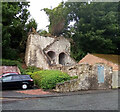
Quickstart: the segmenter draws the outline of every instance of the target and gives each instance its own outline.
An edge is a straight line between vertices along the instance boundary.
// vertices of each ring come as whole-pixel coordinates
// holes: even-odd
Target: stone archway
[[[63,52],[59,54],[59,64],[65,65],[66,63],[64,62],[66,62],[65,58],[66,60],[66,54]]]
[[[46,54],[52,59],[50,60],[54,60],[55,58],[55,54],[56,56],[55,52],[51,51],[50,51]]]

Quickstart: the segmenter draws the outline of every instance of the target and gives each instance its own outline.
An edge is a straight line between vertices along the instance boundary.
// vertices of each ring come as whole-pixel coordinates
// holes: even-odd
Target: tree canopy
[[[3,2],[2,5],[2,52],[3,50],[2,55],[3,58],[12,59],[16,59],[18,58],[18,54],[23,52],[24,53],[25,51],[27,35],[31,27],[37,28],[37,25],[34,19],[32,19],[28,21],[28,19],[30,16],[30,12],[28,11],[29,3],[27,2]]]
[[[62,23],[64,24],[62,29],[63,30],[59,32],[58,35],[62,34],[63,35],[67,38],[72,38],[74,42],[74,43],[71,48],[71,54],[75,59],[79,61],[80,59],[88,53],[93,53],[112,54],[119,54],[120,33],[118,19],[120,12],[118,9],[118,7],[119,3],[98,3],[96,2],[88,4],[89,3],[78,2],[80,3],[76,2],[71,3],[69,2],[65,2],[67,3],[62,3],[57,7],[53,9],[45,9],[46,12],[49,16],[50,23],[49,28],[50,33],[52,32],[50,31],[59,28],[54,26],[58,26],[59,20],[64,20],[64,22],[60,21],[60,23]],[[75,24],[71,26],[70,25],[71,22],[74,22]],[[58,33],[53,32],[56,34]]]
[[[67,27],[66,24],[67,26],[66,22],[68,22],[66,20],[68,12],[69,11],[67,7],[66,8],[64,2],[62,2],[58,5],[59,6],[53,9],[43,8],[45,9],[43,9],[49,17],[50,24],[49,27],[49,31],[52,35],[59,36],[62,32],[63,34],[63,30]]]
[[[56,8],[52,9],[44,8],[43,10],[45,11],[49,18],[50,23],[49,28],[49,33],[52,35],[58,36],[62,35],[73,40],[71,50],[71,55],[74,59],[78,61],[84,56],[88,53],[92,53],[111,54],[120,54],[120,32],[119,28],[120,14],[120,2],[108,3],[101,3],[94,2],[89,4],[85,2],[65,2],[67,3],[61,2]],[[29,3],[27,2],[3,2],[2,5],[2,25],[2,38],[2,51],[3,58],[10,59],[17,59],[19,54],[25,52],[26,44],[26,42],[28,35],[27,35],[31,27],[37,28],[37,25],[34,19],[30,19],[28,22],[28,20],[30,17],[30,12],[28,11]],[[41,30],[40,33],[42,35],[47,35],[47,32]],[[72,26],[71,23],[75,23]]]

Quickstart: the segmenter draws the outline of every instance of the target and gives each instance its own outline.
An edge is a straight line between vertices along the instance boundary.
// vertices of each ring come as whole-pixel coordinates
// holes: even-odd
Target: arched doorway
[[[65,60],[66,62],[65,58],[66,60],[66,54],[63,52],[59,54],[59,64],[65,65]]]
[[[55,63],[55,56],[56,56],[55,52],[51,51],[50,50],[47,54],[50,58],[50,62],[51,64]]]
[[[49,57],[53,60],[55,57],[55,52],[51,51],[50,51],[47,53]]]

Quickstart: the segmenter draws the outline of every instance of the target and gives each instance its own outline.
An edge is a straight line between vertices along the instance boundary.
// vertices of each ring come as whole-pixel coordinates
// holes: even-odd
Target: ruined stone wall
[[[54,42],[55,39],[50,37],[44,37],[37,34],[30,34],[28,38],[32,39],[31,40],[31,44],[33,44],[37,46],[40,46],[42,50],[47,47],[47,46],[53,42]]]
[[[77,71],[76,74],[78,75],[78,79],[72,80],[62,83],[57,84],[56,87],[56,91],[61,92],[76,91],[81,90],[102,89],[108,89],[112,87],[112,68],[103,64],[90,65],[88,64],[79,64],[81,65],[76,65],[76,66],[75,70]],[[98,83],[98,71],[97,69],[98,65],[104,66],[104,83]]]
[[[78,86],[79,88],[79,80],[77,79],[72,79],[74,80],[66,81],[63,83],[58,83],[56,86],[56,90],[54,91],[61,92],[67,92],[74,91],[78,91],[79,90]]]
[[[38,35],[31,35],[33,34],[29,35],[27,42],[27,44],[25,56],[25,61],[27,66],[34,66],[45,69],[49,69],[49,66],[48,61],[49,61],[47,57],[46,58],[46,54],[45,56],[44,53],[42,49],[43,48],[44,48],[45,45],[44,44],[40,45],[41,41],[41,38],[43,38]],[[41,47],[42,45],[42,48]]]
[[[61,70],[62,72],[66,72],[67,73],[71,76],[78,76],[80,72],[79,67],[82,65],[80,64],[76,64],[67,66],[63,66],[59,64],[58,65],[52,66],[51,65],[51,69]]]
[[[55,43],[50,46],[50,47],[45,50],[46,54],[47,53],[51,51],[53,51],[55,54],[55,59],[54,57],[55,61],[55,64],[61,64],[60,62],[60,61],[64,63],[61,63],[64,65],[72,65],[76,63],[70,56],[70,42],[66,39],[62,37],[59,37]]]
[[[25,61],[27,66],[34,66],[39,67],[45,69],[50,69],[50,66],[53,65],[61,64],[65,66],[68,65],[72,65],[76,63],[75,60],[73,60],[70,56],[70,42],[66,39],[63,37],[51,38],[53,37],[43,37],[37,34],[30,34],[27,41],[27,44],[25,56]]]
[[[66,39],[62,37],[59,37],[55,43],[50,46],[47,50],[47,52],[50,51],[56,51],[54,52],[58,53],[58,55],[62,52],[64,52],[70,54],[70,42]]]

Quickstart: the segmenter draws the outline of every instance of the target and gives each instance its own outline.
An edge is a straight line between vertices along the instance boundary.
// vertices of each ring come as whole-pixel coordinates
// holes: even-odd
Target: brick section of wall
[[[97,63],[103,63],[109,66],[113,67],[113,71],[118,70],[119,70],[119,66],[118,65],[106,60],[95,56],[91,54],[87,54],[83,59],[79,61],[79,64],[84,63],[90,64],[93,65]]]
[[[20,75],[20,71],[18,67],[16,66],[0,66],[0,74],[7,72],[18,72]]]

